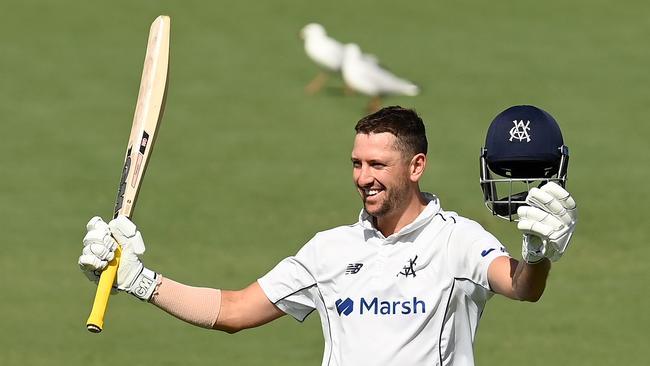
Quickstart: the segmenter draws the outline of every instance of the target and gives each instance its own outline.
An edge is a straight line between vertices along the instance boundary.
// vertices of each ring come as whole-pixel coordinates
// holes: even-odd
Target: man
[[[358,121],[351,158],[353,179],[363,203],[358,222],[318,233],[294,256],[286,258],[268,273],[246,288],[238,291],[196,288],[180,284],[144,268],[137,255],[144,252],[144,243],[134,224],[124,217],[119,217],[107,224],[97,217],[90,220],[79,263],[91,278],[96,277],[93,271],[101,270],[112,257],[116,244],[111,235],[123,246],[123,257],[117,274],[117,288],[150,302],[173,315],[194,325],[231,332],[261,325],[288,314],[301,321],[314,310],[318,310],[322,322],[325,345],[323,365],[473,365],[472,345],[480,316],[488,299],[495,293],[517,300],[537,301],[543,292],[551,264],[539,246],[557,241],[556,232],[570,225],[564,223],[568,211],[556,212],[557,207],[574,201],[564,189],[553,183],[531,190],[524,228],[524,261],[520,262],[510,257],[501,243],[477,223],[441,208],[437,196],[419,191],[419,183],[427,163],[427,143],[424,124],[414,111],[398,107],[387,107]]]

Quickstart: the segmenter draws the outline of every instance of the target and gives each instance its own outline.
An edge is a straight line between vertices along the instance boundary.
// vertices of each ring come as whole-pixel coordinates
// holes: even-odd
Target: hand
[[[144,267],[138,256],[144,253],[145,246],[141,235],[134,223],[124,216],[119,216],[107,224],[99,217],[94,217],[87,223],[87,233],[83,240],[84,247],[78,263],[88,278],[97,283],[100,273],[114,257],[114,253],[119,242],[122,248],[122,252],[115,285],[118,290],[125,291],[147,302],[151,297],[157,284],[157,274]]]
[[[520,206],[517,212],[520,219],[517,226],[523,233],[522,257],[528,263],[536,263],[546,257],[553,261],[559,260],[567,248],[575,228],[577,220],[577,210],[575,201],[567,191],[559,185],[553,182],[549,182],[540,188],[532,188],[529,192],[525,202],[531,206]]]

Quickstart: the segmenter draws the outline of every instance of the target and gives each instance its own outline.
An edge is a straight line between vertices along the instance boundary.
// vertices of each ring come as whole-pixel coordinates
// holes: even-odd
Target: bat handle
[[[115,258],[109,262],[108,265],[101,273],[94,300],[91,312],[87,321],[86,328],[93,333],[100,333],[102,330],[104,321],[104,317],[107,307],[112,286],[115,281],[121,255],[121,247],[118,245],[115,251]]]

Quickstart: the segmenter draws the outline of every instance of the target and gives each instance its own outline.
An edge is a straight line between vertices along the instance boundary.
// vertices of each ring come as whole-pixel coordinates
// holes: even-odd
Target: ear
[[[427,159],[425,154],[419,153],[414,156],[411,160],[409,166],[409,177],[412,182],[418,182],[420,179],[425,169]]]

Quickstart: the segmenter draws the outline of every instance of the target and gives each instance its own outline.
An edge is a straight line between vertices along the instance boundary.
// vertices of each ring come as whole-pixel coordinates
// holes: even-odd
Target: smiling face
[[[405,211],[412,199],[412,193],[417,187],[417,178],[414,182],[410,169],[411,165],[411,159],[405,158],[401,151],[397,149],[396,138],[392,133],[372,133],[368,134],[360,133],[355,136],[354,145],[351,158],[353,167],[353,178],[364,205],[365,210],[371,215],[379,219],[387,216],[400,215]]]

